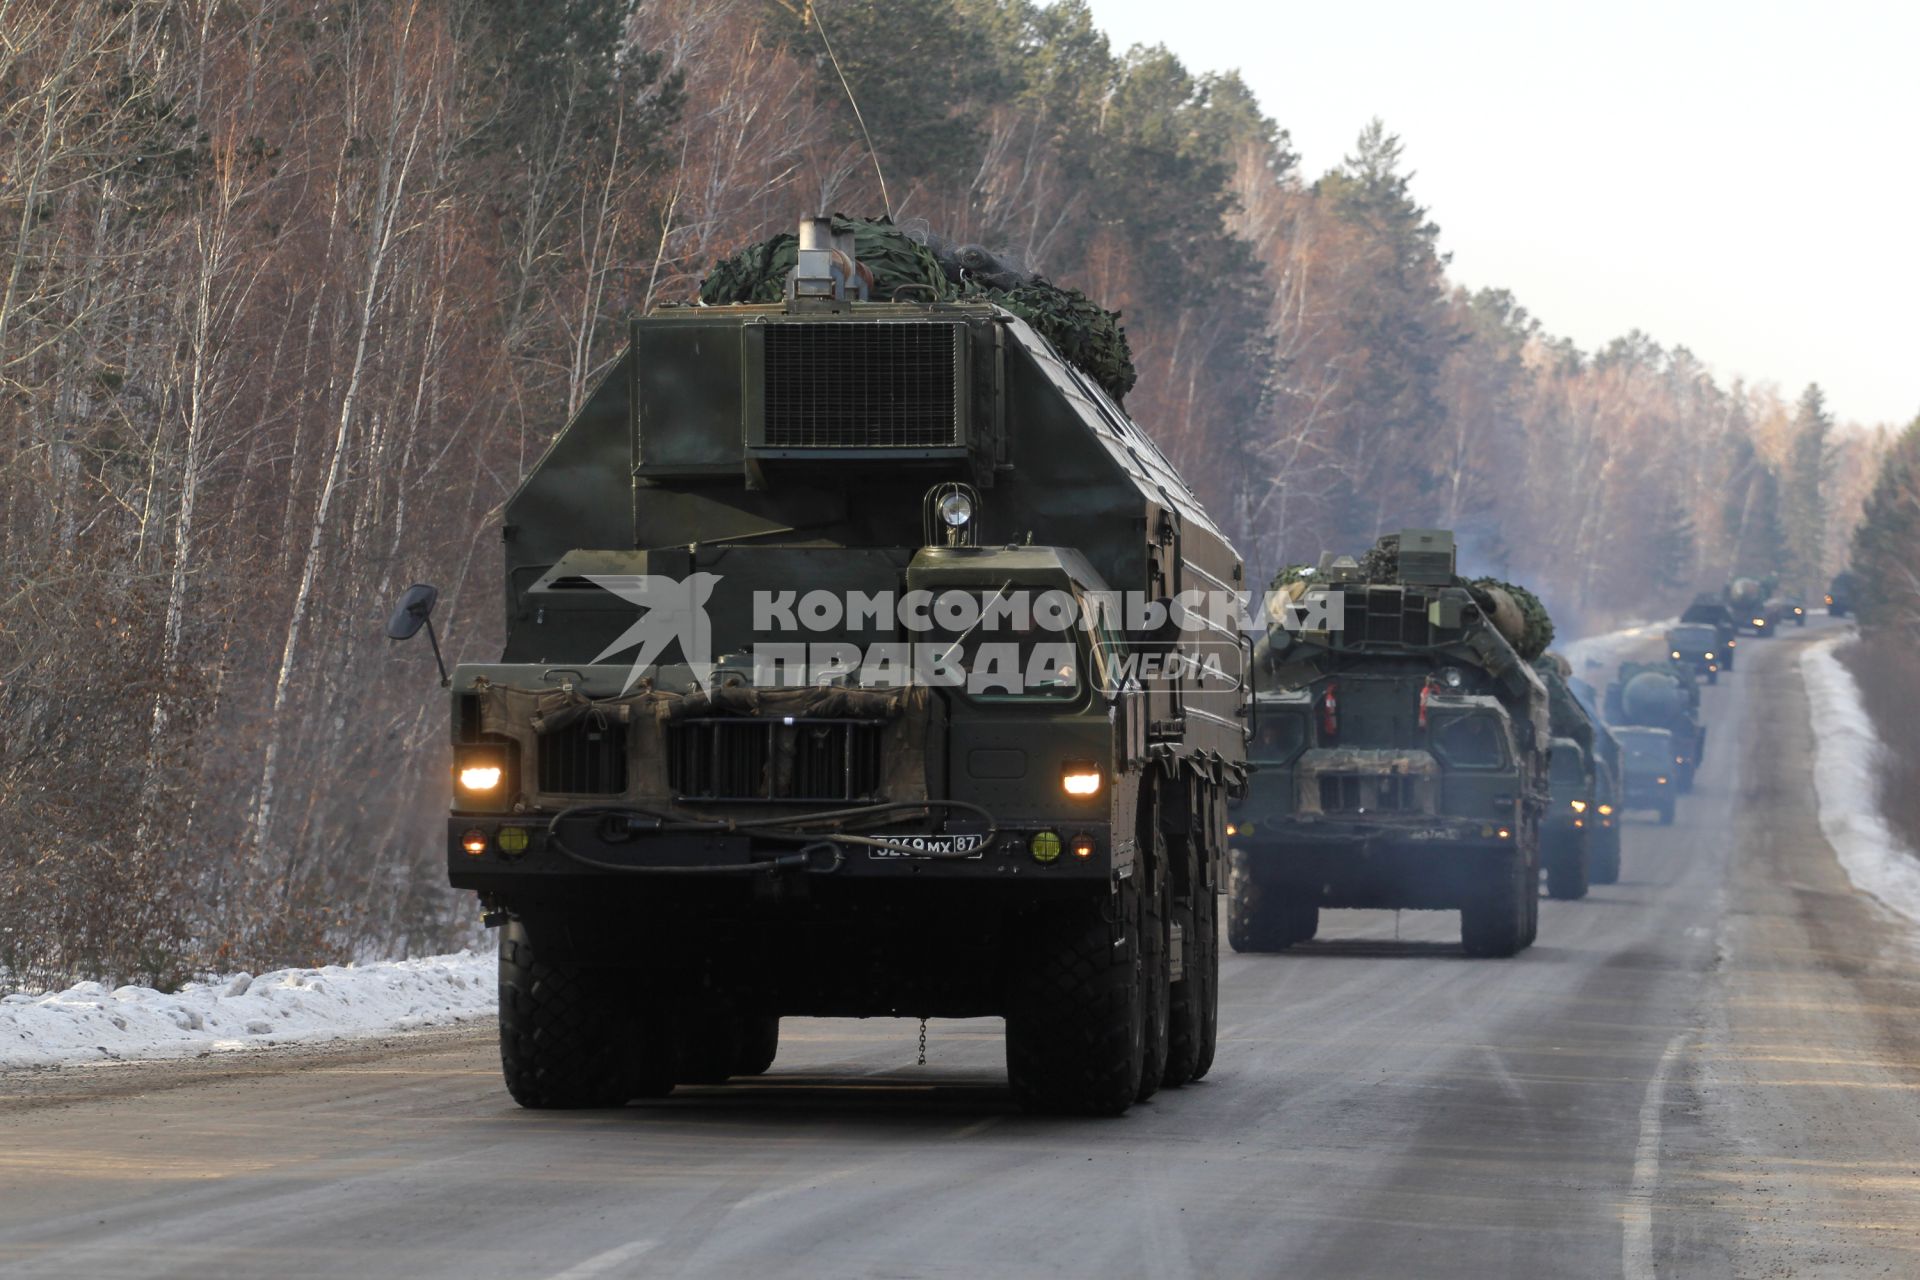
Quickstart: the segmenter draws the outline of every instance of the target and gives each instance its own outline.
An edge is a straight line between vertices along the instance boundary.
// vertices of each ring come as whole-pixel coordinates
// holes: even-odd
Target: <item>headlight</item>
[[[1064,768],[1062,778],[1063,790],[1070,796],[1085,798],[1096,795],[1100,790],[1102,779],[1098,767],[1086,762],[1069,762]]]
[[[1614,811],[1613,805],[1603,803],[1598,806],[1598,813],[1603,816],[1610,816]]]
[[[973,514],[973,502],[967,494],[960,492],[951,492],[940,499],[938,506],[939,513],[944,523],[951,528],[959,528],[964,526],[970,521]]]
[[[1232,837],[1238,834],[1238,828],[1236,824],[1232,823],[1228,823],[1225,829],[1226,836]]]
[[[1765,619],[1755,617],[1757,618],[1752,619],[1752,624],[1756,627],[1761,627],[1765,625]]]
[[[1572,799],[1569,803],[1575,813],[1584,813],[1588,806],[1587,801],[1580,799]]]
[[[1708,661],[1714,660],[1716,655],[1710,651],[1704,655]]]
[[[1682,652],[1676,650],[1671,652],[1671,657],[1676,660],[1682,659]]]
[[[497,764],[465,766],[458,771],[458,782],[462,790],[478,793],[491,792],[500,785],[504,770]]]
[[[1668,785],[1668,778],[1665,776],[1656,776],[1656,783],[1659,785]]]

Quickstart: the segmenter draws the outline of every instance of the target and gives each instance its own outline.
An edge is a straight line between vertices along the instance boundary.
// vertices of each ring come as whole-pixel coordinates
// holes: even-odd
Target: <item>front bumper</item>
[[[836,844],[828,833],[807,845],[743,833],[644,833],[610,840],[593,818],[569,819],[560,825],[560,849],[550,833],[548,820],[513,815],[452,815],[447,822],[448,881],[454,888],[490,892],[587,886],[622,881],[660,886],[680,881],[726,880],[725,868],[755,866],[731,878],[750,880],[773,874],[849,880],[938,880],[1023,882],[1105,882],[1130,865],[1132,849],[1116,850],[1108,822],[1004,820],[994,844],[963,857],[918,858],[850,843]],[[1060,836],[1060,853],[1045,862],[1035,856],[1032,837],[1043,830]],[[873,831],[861,833],[908,843],[928,837],[926,831]],[[1093,843],[1089,855],[1074,853],[1075,839],[1085,836]],[[677,875],[663,868],[697,868]],[[524,849],[509,850],[523,836]]]

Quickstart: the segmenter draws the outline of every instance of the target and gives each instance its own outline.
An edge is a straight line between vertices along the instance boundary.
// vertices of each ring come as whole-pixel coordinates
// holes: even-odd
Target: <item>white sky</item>
[[[1911,421],[1920,403],[1920,3],[1639,0],[1382,0],[1309,4],[1236,0],[1088,0],[1118,52],[1135,43],[1166,43],[1194,72],[1239,69],[1272,117],[1289,130],[1309,180],[1338,163],[1367,119],[1377,114],[1403,139],[1416,195],[1440,226],[1456,282],[1508,288],[1547,328],[1589,350],[1637,326],[1667,345],[1686,344],[1722,377],[1775,382],[1789,398],[1818,380],[1837,416],[1867,423]]]

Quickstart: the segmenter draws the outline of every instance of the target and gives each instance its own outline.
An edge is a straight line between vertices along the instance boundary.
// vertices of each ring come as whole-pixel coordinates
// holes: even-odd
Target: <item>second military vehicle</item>
[[[1724,600],[1712,594],[1697,595],[1680,617],[1680,623],[1711,626],[1717,633],[1719,661],[1722,670],[1730,672],[1734,669],[1737,645],[1737,629],[1733,613]]]
[[[1665,638],[1671,661],[1704,677],[1709,684],[1716,684],[1721,667],[1721,636],[1716,628],[1703,624],[1684,624],[1667,631]]]
[[[1606,695],[1606,720],[1617,732],[1624,726],[1657,727],[1669,731],[1674,751],[1668,766],[1677,792],[1691,791],[1694,775],[1704,754],[1707,732],[1699,717],[1699,689],[1690,672],[1670,664],[1627,662],[1620,665],[1618,678],[1608,688]]]
[[[1548,897],[1569,900],[1585,897],[1590,883],[1592,842],[1587,827],[1590,814],[1596,816],[1596,777],[1586,750],[1575,739],[1556,737],[1551,744],[1551,797],[1542,832],[1542,858]]]
[[[1612,884],[1618,882],[1622,861],[1621,826],[1623,751],[1618,740],[1603,719],[1598,695],[1590,683],[1575,677],[1567,677],[1567,687],[1586,713],[1593,730],[1593,757],[1595,780],[1594,820],[1589,822],[1589,883],[1594,884]]]
[[[1456,575],[1454,537],[1442,530],[1408,530],[1384,537],[1362,560],[1331,556],[1290,582],[1304,608],[1325,612],[1325,629],[1272,628],[1256,649],[1257,723],[1256,774],[1245,797],[1235,802],[1229,913],[1230,942],[1239,951],[1277,951],[1314,936],[1323,906],[1459,910],[1463,947],[1474,956],[1508,956],[1530,944],[1537,931],[1541,828],[1549,800],[1548,694],[1529,663],[1551,640],[1551,623],[1532,598],[1504,585],[1466,582]]]
[[[1676,748],[1672,734],[1664,729],[1641,726],[1615,726],[1613,731],[1623,750],[1623,780],[1621,809],[1626,810],[1655,810],[1661,825],[1671,825],[1676,809],[1676,793],[1672,765]]]
[[[976,294],[942,296],[943,265],[887,224],[812,219],[753,259],[793,262],[747,302],[666,309],[631,321],[628,347],[504,507],[506,643],[500,662],[459,665],[450,678],[454,789],[446,852],[452,885],[476,892],[500,940],[500,1039],[507,1090],[524,1107],[598,1107],[768,1069],[784,1016],[1004,1017],[1007,1072],[1016,1100],[1035,1111],[1108,1114],[1208,1071],[1216,1041],[1215,893],[1222,875],[1227,799],[1244,781],[1246,713],[1240,630],[1172,603],[1240,590],[1242,562],[1155,445],[1093,378],[1009,309]],[[417,632],[433,600],[424,587],[402,602],[389,634]]]

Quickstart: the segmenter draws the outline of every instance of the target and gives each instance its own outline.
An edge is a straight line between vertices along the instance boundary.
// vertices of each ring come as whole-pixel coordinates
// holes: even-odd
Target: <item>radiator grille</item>
[[[669,781],[677,800],[752,802],[861,802],[882,799],[882,721],[819,719],[700,718],[681,721],[669,728]]]
[[[767,325],[765,329],[763,445],[770,448],[926,448],[958,445],[956,325],[941,323],[867,323],[817,322]]]
[[[1320,807],[1323,812],[1410,812],[1418,809],[1414,777],[1406,775],[1352,774],[1324,774],[1319,777]]]
[[[1393,586],[1353,586],[1344,590],[1344,631],[1340,638],[1342,646],[1353,647],[1368,643],[1427,646],[1435,642],[1427,610],[1430,597],[1422,593],[1410,593]]]
[[[549,794],[619,794],[627,789],[627,728],[623,723],[590,714],[538,738],[538,765],[539,791]]]

